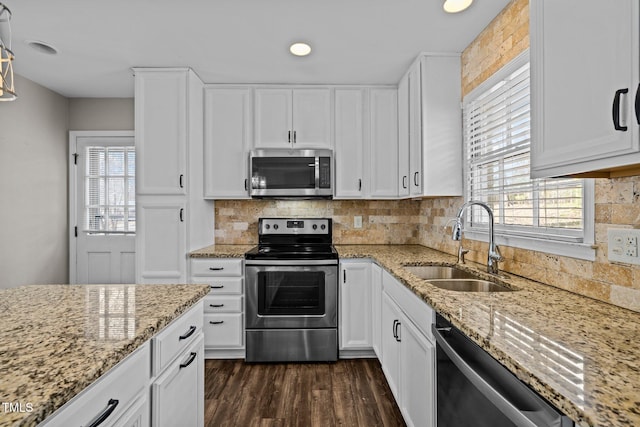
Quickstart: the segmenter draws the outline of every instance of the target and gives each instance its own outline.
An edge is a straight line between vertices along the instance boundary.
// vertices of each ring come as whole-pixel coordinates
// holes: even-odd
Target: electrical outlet
[[[634,264],[640,265],[640,258],[638,255],[638,243],[640,236],[640,229],[610,228],[608,231],[608,259],[611,261]]]
[[[362,227],[362,216],[354,216],[354,228],[357,229],[361,229]]]

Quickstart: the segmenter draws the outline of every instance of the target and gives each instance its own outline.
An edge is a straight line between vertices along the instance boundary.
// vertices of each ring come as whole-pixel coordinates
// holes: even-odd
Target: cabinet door
[[[292,146],[292,133],[293,129],[292,120],[292,93],[291,89],[259,88],[255,90],[255,148],[288,148]]]
[[[398,176],[398,197],[409,197],[410,174],[409,155],[409,75],[405,75],[398,85]]]
[[[335,147],[336,179],[335,198],[363,198],[364,174],[364,132],[363,125],[364,91],[360,89],[335,89]]]
[[[146,71],[138,69],[135,72],[135,127],[136,161],[136,190],[138,194],[186,194],[185,185],[187,150],[187,92],[188,70],[160,71]]]
[[[148,201],[144,198],[138,198],[137,211],[136,266],[136,283],[186,283],[186,228],[185,224],[186,214],[186,205],[181,202]]]
[[[382,292],[382,308],[381,312],[382,316],[381,320],[382,350],[382,368],[393,395],[397,403],[399,396],[400,366],[400,343],[402,338],[397,336],[397,332],[403,326],[398,324],[401,319],[401,312],[396,303],[384,292]]]
[[[370,180],[369,196],[374,198],[397,197],[398,191],[397,175],[398,171],[398,126],[397,103],[397,89],[371,89],[370,94]]]
[[[640,147],[637,132],[638,123],[634,113],[634,100],[638,86],[639,46],[639,9],[637,0],[620,0],[613,2],[605,0],[582,1],[578,0],[553,1],[531,0],[531,108],[532,131],[531,160],[533,177],[557,176],[624,165],[624,159],[614,159],[610,157],[639,152]],[[620,124],[628,127],[626,131],[614,129],[614,98],[618,90],[628,90],[620,96]],[[635,157],[634,162],[640,162],[640,157]]]
[[[418,196],[422,195],[422,144],[421,101],[420,62],[417,62],[411,69],[408,75],[409,97],[409,147],[410,169],[409,184],[411,196]]]
[[[176,359],[158,378],[151,386],[152,394],[152,425],[160,427],[187,426],[204,426],[204,357],[203,339],[201,335],[193,345]]]
[[[205,93],[205,107],[204,184],[205,198],[219,199],[224,198],[248,198],[247,184],[248,176],[248,147],[250,147],[251,129],[251,93],[249,88],[206,88]]]
[[[376,355],[379,360],[382,360],[381,312],[382,308],[382,269],[377,264],[373,263],[371,266],[371,282],[372,304],[372,312],[371,316],[372,322],[372,345]]]
[[[361,349],[372,349],[371,294],[371,262],[342,262],[340,276],[340,320],[341,324],[340,333],[340,350]]]
[[[295,133],[293,137],[294,148],[331,148],[331,93],[330,89],[293,89],[293,127],[292,129]]]
[[[435,425],[435,347],[413,324],[409,319],[403,316],[401,327],[401,353],[400,368],[401,372],[400,387],[400,408],[406,423],[408,427],[430,427]]]
[[[115,425],[121,427],[145,427],[150,426],[149,418],[150,412],[149,396],[148,387],[145,387],[145,390],[140,394],[136,400],[127,410],[120,419],[116,421]]]

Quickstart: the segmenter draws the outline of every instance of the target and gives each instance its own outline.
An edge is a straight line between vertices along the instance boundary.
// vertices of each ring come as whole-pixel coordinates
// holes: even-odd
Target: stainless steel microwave
[[[302,149],[298,150],[282,149],[257,149],[250,152],[250,195],[255,198],[331,198],[333,194],[333,151],[326,149]]]

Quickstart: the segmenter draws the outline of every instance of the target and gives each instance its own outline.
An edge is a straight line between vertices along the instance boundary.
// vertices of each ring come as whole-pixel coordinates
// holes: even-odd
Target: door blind
[[[86,148],[85,181],[85,230],[92,234],[126,234],[135,233],[135,148],[119,146],[92,146]]]
[[[561,240],[580,241],[583,235],[583,179],[530,179],[530,85],[529,62],[470,101],[465,100],[464,111],[464,135],[467,166],[466,173],[466,199],[485,201],[493,210],[497,228],[508,233],[537,236],[543,235]],[[488,215],[483,209],[475,207],[469,210],[467,221],[471,228],[485,228],[488,222]]]

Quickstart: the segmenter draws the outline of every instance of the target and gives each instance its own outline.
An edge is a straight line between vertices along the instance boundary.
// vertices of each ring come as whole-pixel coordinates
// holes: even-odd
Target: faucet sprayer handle
[[[490,251],[489,256],[492,259],[496,261],[502,261],[503,259],[498,245],[494,245],[494,247],[492,251]]]

